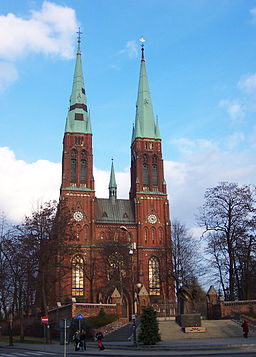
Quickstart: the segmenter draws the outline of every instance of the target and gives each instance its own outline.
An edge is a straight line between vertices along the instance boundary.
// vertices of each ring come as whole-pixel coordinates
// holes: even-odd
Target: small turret
[[[113,204],[114,204],[117,197],[117,186],[115,176],[113,161],[113,157],[112,159],[111,172],[110,176],[109,189],[109,198]]]

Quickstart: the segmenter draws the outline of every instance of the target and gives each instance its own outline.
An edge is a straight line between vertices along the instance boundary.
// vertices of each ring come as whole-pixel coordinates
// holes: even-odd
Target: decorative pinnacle
[[[141,48],[142,54],[141,61],[145,61],[144,54],[144,42],[146,41],[143,37],[142,35],[141,38],[139,40],[141,43]]]

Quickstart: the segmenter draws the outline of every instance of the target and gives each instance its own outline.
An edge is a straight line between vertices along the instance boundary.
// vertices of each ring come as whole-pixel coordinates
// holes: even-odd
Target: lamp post
[[[132,323],[133,338],[134,346],[137,347],[136,334],[136,330],[135,311],[135,299],[134,280],[134,257],[133,259],[134,248],[132,242],[132,235],[130,231],[124,226],[121,226],[120,229],[127,232],[129,235],[129,254],[131,257],[131,261],[132,279]]]

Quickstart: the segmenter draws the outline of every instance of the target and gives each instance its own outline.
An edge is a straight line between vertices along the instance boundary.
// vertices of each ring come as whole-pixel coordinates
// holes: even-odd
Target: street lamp
[[[127,232],[129,235],[129,255],[131,256],[131,260],[132,278],[132,317],[133,325],[132,323],[133,337],[133,341],[135,346],[137,347],[136,334],[136,330],[135,311],[135,300],[134,281],[134,260],[133,256],[134,252],[134,248],[132,244],[132,235],[130,231],[124,226],[121,226],[120,229]]]

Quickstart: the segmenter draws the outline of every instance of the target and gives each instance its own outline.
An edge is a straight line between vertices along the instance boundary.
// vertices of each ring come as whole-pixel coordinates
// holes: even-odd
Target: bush
[[[80,326],[86,330],[92,329],[96,329],[100,327],[104,326],[118,319],[117,315],[113,314],[106,314],[103,308],[102,307],[98,315],[96,316],[91,317],[83,319]]]
[[[143,308],[143,312],[141,318],[141,322],[139,335],[138,337],[139,341],[144,343],[144,345],[154,345],[161,340],[158,323],[155,310],[151,307]]]

